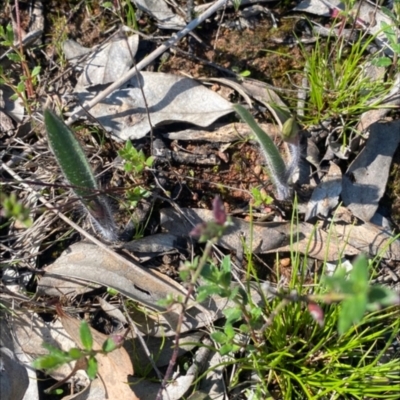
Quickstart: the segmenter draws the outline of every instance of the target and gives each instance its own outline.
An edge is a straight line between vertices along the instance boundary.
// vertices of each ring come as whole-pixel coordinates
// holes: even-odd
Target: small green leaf
[[[236,334],[235,330],[231,324],[226,324],[224,328],[224,331],[228,339],[233,339]]]
[[[340,335],[344,334],[348,330],[352,324],[358,323],[362,318],[367,308],[367,296],[362,293],[357,295],[343,301],[341,307],[338,323],[338,330]]]
[[[5,36],[7,41],[12,45],[14,41],[14,33],[13,28],[10,22],[6,27],[6,29]]]
[[[242,319],[242,311],[239,306],[234,307],[223,309],[223,314],[225,315],[227,319],[227,323],[233,323],[241,319]]]
[[[111,352],[117,348],[118,346],[112,338],[109,338],[105,340],[102,346],[102,350],[107,353]]]
[[[221,346],[221,349],[220,347],[219,351],[222,356],[231,353],[233,350],[233,344],[229,343],[224,344],[226,345]]]
[[[205,300],[212,295],[217,294],[219,294],[221,290],[217,285],[202,285],[197,289],[198,291],[196,299],[199,302],[201,302]]]
[[[153,165],[155,158],[156,157],[152,156],[148,158],[147,158],[146,162],[146,166],[151,167]]]
[[[245,77],[247,77],[251,75],[251,72],[249,70],[245,70],[241,72],[240,71],[240,76]]]
[[[240,348],[240,346],[234,344],[228,343],[221,347],[219,351],[221,355],[226,355],[230,353],[234,353],[238,351]]]
[[[363,254],[359,255],[353,263],[353,267],[349,275],[349,280],[354,283],[354,289],[358,292],[366,292],[369,284],[369,266],[367,257]]]
[[[381,57],[377,59],[374,59],[372,62],[373,65],[380,67],[388,67],[392,65],[393,61],[388,57]]]
[[[42,356],[33,361],[32,365],[36,369],[47,370],[51,370],[56,368],[71,361],[70,357],[68,355],[64,354],[61,355],[57,354],[51,354],[43,356]]]
[[[217,267],[211,264],[205,264],[201,272],[201,276],[204,280],[217,284],[219,281],[220,273]]]
[[[211,334],[211,338],[216,342],[222,344],[222,343],[226,343],[228,339],[226,335],[222,332],[220,331],[216,331],[212,333]]]
[[[377,285],[373,285],[375,286],[370,287],[368,293],[368,300],[367,309],[371,311],[378,310],[383,307],[394,305],[400,305],[400,295],[393,290],[389,289],[389,288]]]
[[[22,81],[20,81],[17,86],[17,89],[18,93],[23,93],[25,90],[25,83]]]
[[[299,127],[297,123],[295,118],[292,116],[286,120],[282,127],[282,136],[285,141],[289,141],[289,140],[294,138],[298,135],[299,131]]]
[[[98,364],[96,359],[94,356],[90,356],[88,360],[88,364],[86,372],[90,380],[94,380],[96,377],[98,369]]]
[[[68,353],[69,353],[70,357],[75,360],[79,359],[83,356],[82,351],[76,348],[71,348]]]
[[[19,54],[15,53],[9,53],[7,56],[8,59],[15,62],[21,62],[21,56]]]
[[[80,337],[82,345],[87,351],[91,351],[93,346],[93,339],[92,334],[90,330],[90,328],[86,321],[82,321],[80,325]]]
[[[34,68],[31,73],[31,76],[34,77],[40,74],[41,68],[41,66],[38,66],[34,67]]]

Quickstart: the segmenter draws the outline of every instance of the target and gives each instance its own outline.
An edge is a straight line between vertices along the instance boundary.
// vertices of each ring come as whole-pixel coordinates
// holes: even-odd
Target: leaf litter
[[[240,218],[232,217],[233,225],[217,246],[233,252],[241,253],[245,242],[255,254],[297,251],[319,260],[337,261],[344,255],[350,256],[365,252],[371,255],[400,261],[400,245],[390,232],[369,222],[378,209],[378,204],[385,191],[391,159],[399,141],[397,135],[390,136],[386,129],[398,129],[398,122],[376,123],[389,109],[368,111],[361,118],[362,134],[368,139],[357,157],[342,176],[343,169],[332,163],[328,173],[313,191],[305,218],[322,220],[316,225],[301,221],[297,226],[297,241],[291,244],[292,230],[286,214],[275,211],[275,221],[267,222],[255,221],[251,223]],[[201,141],[208,143],[227,143],[226,149],[234,148],[235,142],[248,141],[251,137],[246,127],[239,123],[227,124],[211,125],[217,120],[231,113],[234,98],[224,98],[193,79],[169,73],[143,71],[90,110],[91,115],[108,131],[117,142],[132,139],[143,139],[155,128],[163,128],[165,124],[187,123],[211,129],[188,129],[162,133],[165,149],[171,141],[194,143]],[[154,355],[164,339],[171,347],[180,309],[171,307],[168,311],[157,303],[171,293],[181,295],[186,292],[183,286],[155,270],[144,269],[141,265],[129,265],[121,264],[96,246],[86,242],[78,242],[66,247],[53,263],[43,269],[44,273],[37,286],[37,296],[55,298],[63,297],[73,301],[74,296],[88,295],[102,286],[118,290],[123,296],[149,308],[132,312],[131,318],[141,326],[143,334],[155,341],[150,347]],[[99,94],[104,86],[116,81],[130,69],[139,46],[138,36],[134,35],[127,40],[115,40],[90,49],[69,40],[64,43],[64,50],[74,47],[76,52],[66,56],[82,71],[74,91],[82,104]],[[123,246],[126,250],[141,253],[155,260],[168,251],[187,252],[188,248],[177,243],[189,244],[188,235],[196,223],[211,220],[212,214],[206,209],[181,207],[179,212],[166,208],[160,208],[160,228],[168,232],[153,234]],[[155,398],[160,385],[147,381],[147,386],[138,378],[129,378],[130,382],[137,383],[137,393],[126,384],[128,376],[133,374],[132,362],[122,350],[110,360],[112,353],[101,360],[101,371],[105,384],[97,378],[80,393],[91,398],[102,398],[105,389],[121,398]],[[245,79],[237,77],[230,86],[259,111],[270,111],[275,124],[264,125],[264,129],[278,141],[281,126],[291,114],[286,104],[271,86],[257,79]],[[213,296],[207,304],[193,305],[185,316],[182,332],[187,332],[189,342],[199,342],[198,330],[223,317],[223,309],[230,305],[223,299]],[[135,1],[142,11],[154,18],[161,29],[180,29],[186,22],[166,2]],[[188,374],[177,377],[162,398],[181,398],[187,391],[198,373],[189,369]],[[69,336],[78,341],[79,320],[61,317]],[[24,109],[19,102],[19,112],[4,122],[4,130],[9,130],[24,118]],[[353,214],[352,220],[340,219],[341,209],[336,209],[340,195]],[[313,1],[295,8],[318,14]],[[309,168],[319,168],[318,155],[309,155]],[[31,349],[27,352],[37,353],[42,332],[39,331]],[[365,22],[370,17],[371,7],[367,6],[359,17]],[[159,365],[165,365],[173,352],[170,348],[163,356]],[[379,138],[383,132],[388,135],[387,146],[383,148]],[[93,330],[96,342],[101,344],[105,336]],[[324,13],[331,16],[333,8],[326,8],[325,2],[318,1],[319,6],[325,7]],[[252,296],[262,305],[260,291],[254,289]],[[169,157],[168,162],[181,163],[183,158]],[[197,206],[195,185],[189,190]],[[195,158],[189,158],[188,165],[201,165]],[[387,18],[374,9],[378,21]],[[212,381],[223,378],[219,374],[209,377]],[[188,201],[181,198],[177,202],[185,207]],[[219,396],[225,389],[218,388],[214,394]],[[188,175],[188,169],[182,168],[179,173]],[[187,183],[179,180],[180,187],[188,187]],[[317,148],[321,149],[320,143],[310,140]],[[328,226],[329,218],[334,218],[334,222]],[[23,335],[16,327],[17,336]],[[212,174],[208,172],[207,178],[212,179]],[[110,309],[103,304],[103,311]],[[80,398],[72,395],[64,398]],[[216,363],[223,362],[218,356]],[[224,163],[233,161],[228,157]],[[154,310],[163,311],[159,315]],[[338,148],[337,155],[343,150]]]

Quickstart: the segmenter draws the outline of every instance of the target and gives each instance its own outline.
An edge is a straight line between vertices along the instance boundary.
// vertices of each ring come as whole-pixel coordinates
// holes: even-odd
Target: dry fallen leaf
[[[95,355],[98,363],[98,373],[104,385],[107,398],[118,400],[139,400],[128,383],[129,377],[133,375],[133,367],[128,354],[124,348],[120,347],[106,355],[99,354]],[[68,334],[75,342],[78,346],[82,348],[79,331],[80,327],[80,321],[71,317],[61,316],[60,318],[63,326]],[[101,350],[102,345],[108,336],[90,328],[93,338],[93,350]]]
[[[18,310],[12,320],[13,328],[16,340],[22,351],[33,359],[43,355],[48,354],[48,350],[41,346],[44,342],[64,351],[67,351],[76,345],[66,333],[60,321],[56,319],[50,322],[46,322],[36,313],[32,313],[22,310]],[[73,363],[69,363],[50,371],[48,374],[56,380],[62,380],[68,376],[73,370]],[[79,376],[81,385],[88,380],[83,374]]]
[[[190,141],[195,140],[211,142],[230,143],[239,140],[246,139],[253,135],[251,130],[247,124],[243,123],[230,123],[232,124],[217,125],[214,130],[211,131],[198,129],[188,129],[176,132],[170,132],[165,134],[165,137],[171,140],[175,140]],[[279,127],[270,123],[259,123],[260,126],[269,136],[276,137],[280,135],[280,131]]]
[[[231,218],[233,224],[228,227],[224,235],[217,244],[232,251],[240,251],[243,247],[243,241],[248,248],[255,253],[259,254],[280,251],[298,251],[321,260],[336,260],[340,258],[343,253],[350,255],[358,254],[358,251],[350,245],[342,242],[336,244],[329,239],[329,235],[324,231],[308,223],[302,222],[294,226],[289,222],[278,222],[256,223],[251,224],[238,218]],[[189,234],[192,229],[192,225],[182,219],[182,217],[172,209],[165,209],[161,211],[161,224],[164,229],[184,236]],[[201,209],[181,209],[187,219],[196,225],[204,221],[211,221],[213,217],[212,211]],[[291,235],[293,235],[293,244],[291,244]]]
[[[184,298],[186,291],[179,283],[155,270],[147,269],[133,263],[123,263],[117,260],[106,251],[91,243],[85,242],[77,242],[64,251],[58,259],[48,267],[42,279],[49,283],[48,278],[58,277],[75,278],[113,288],[126,296],[158,312],[152,314],[155,320],[148,334],[160,334],[167,329],[172,335],[179,319],[179,311],[171,307],[167,310],[165,307],[159,306],[158,301],[166,299],[169,295]],[[183,332],[194,328],[201,322],[213,320],[208,310],[190,301],[191,310],[183,322]],[[39,285],[40,290],[46,285]],[[53,293],[57,296],[57,290]],[[191,314],[196,315],[194,318]]]
[[[342,176],[340,168],[335,163],[331,163],[328,173],[322,180],[322,181],[314,190],[310,200],[307,205],[307,209],[305,217],[305,222],[320,215],[326,217],[328,216],[330,211],[335,207],[336,207],[339,201],[339,196],[342,190]]]
[[[399,120],[387,123],[375,123],[369,127],[369,137],[364,148],[350,166],[343,178],[343,183],[342,198],[345,206],[349,208],[353,214],[364,221],[370,221],[377,209],[379,202],[385,191],[393,155],[400,142],[400,122]]]
[[[232,224],[221,239],[218,244],[223,247],[233,251],[240,251],[244,241],[248,248],[255,253],[268,253],[286,251],[298,251],[320,260],[333,261],[340,259],[345,255],[356,255],[362,252],[366,252],[372,256],[379,254],[385,258],[400,260],[400,240],[395,240],[392,234],[373,224],[365,223],[360,225],[344,224],[339,221],[333,223],[325,228],[326,232],[318,226],[304,222],[300,222],[293,226],[290,222],[274,223],[250,223],[237,218],[231,218]],[[161,210],[161,226],[167,231],[172,231],[177,235],[187,236],[192,229],[192,225],[186,221],[191,221],[194,225],[213,220],[213,215],[212,211],[201,209],[187,209],[183,208],[182,212],[185,218],[170,208]]]
[[[119,140],[138,139],[149,133],[151,128],[146,107],[147,105],[152,126],[177,122],[185,122],[204,127],[209,126],[217,119],[233,111],[230,103],[217,94],[203,86],[195,80],[170,74],[149,72],[139,72],[139,79],[136,75],[122,88],[114,92],[91,109],[91,114],[108,130]],[[98,88],[90,88],[86,89],[78,85],[75,89],[81,103],[88,101],[96,95]]]
[[[26,368],[19,362],[15,354],[13,339],[12,335],[6,320],[2,315],[0,318],[0,330],[1,334],[0,339],[0,390],[1,400],[22,400],[29,385],[29,381]]]
[[[78,80],[78,86],[87,86],[102,85],[114,82],[125,74],[129,70],[132,65],[134,60],[133,58],[137,52],[139,41],[139,35],[134,35],[127,38],[124,37],[107,43],[96,50],[86,58],[83,70]]]
[[[170,8],[164,0],[132,0],[136,5],[138,9],[143,11],[147,13],[156,19],[158,27],[162,29],[180,29],[187,24],[184,19],[180,16],[172,12]]]

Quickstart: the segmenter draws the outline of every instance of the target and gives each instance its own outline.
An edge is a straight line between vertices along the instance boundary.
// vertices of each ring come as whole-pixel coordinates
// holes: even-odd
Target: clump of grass
[[[331,119],[340,121],[343,126],[343,140],[346,145],[348,141],[346,135],[351,131],[362,113],[379,107],[382,100],[391,88],[393,80],[385,81],[384,74],[380,78],[369,76],[368,70],[379,56],[373,54],[369,54],[367,48],[372,44],[375,37],[362,35],[353,43],[349,43],[342,37],[337,38],[332,32],[332,36],[325,39],[319,37],[311,50],[307,47],[300,45],[302,55],[305,61],[305,66],[303,74],[307,78],[309,89],[302,122],[306,125],[317,125],[323,121]]]

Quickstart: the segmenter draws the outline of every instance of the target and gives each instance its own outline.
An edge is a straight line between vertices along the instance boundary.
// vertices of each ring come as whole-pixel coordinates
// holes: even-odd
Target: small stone
[[[262,170],[262,166],[260,165],[256,165],[254,168],[254,173],[257,177],[258,176],[261,174]]]
[[[289,267],[291,263],[291,259],[289,258],[284,258],[280,259],[280,265],[285,268]]]

